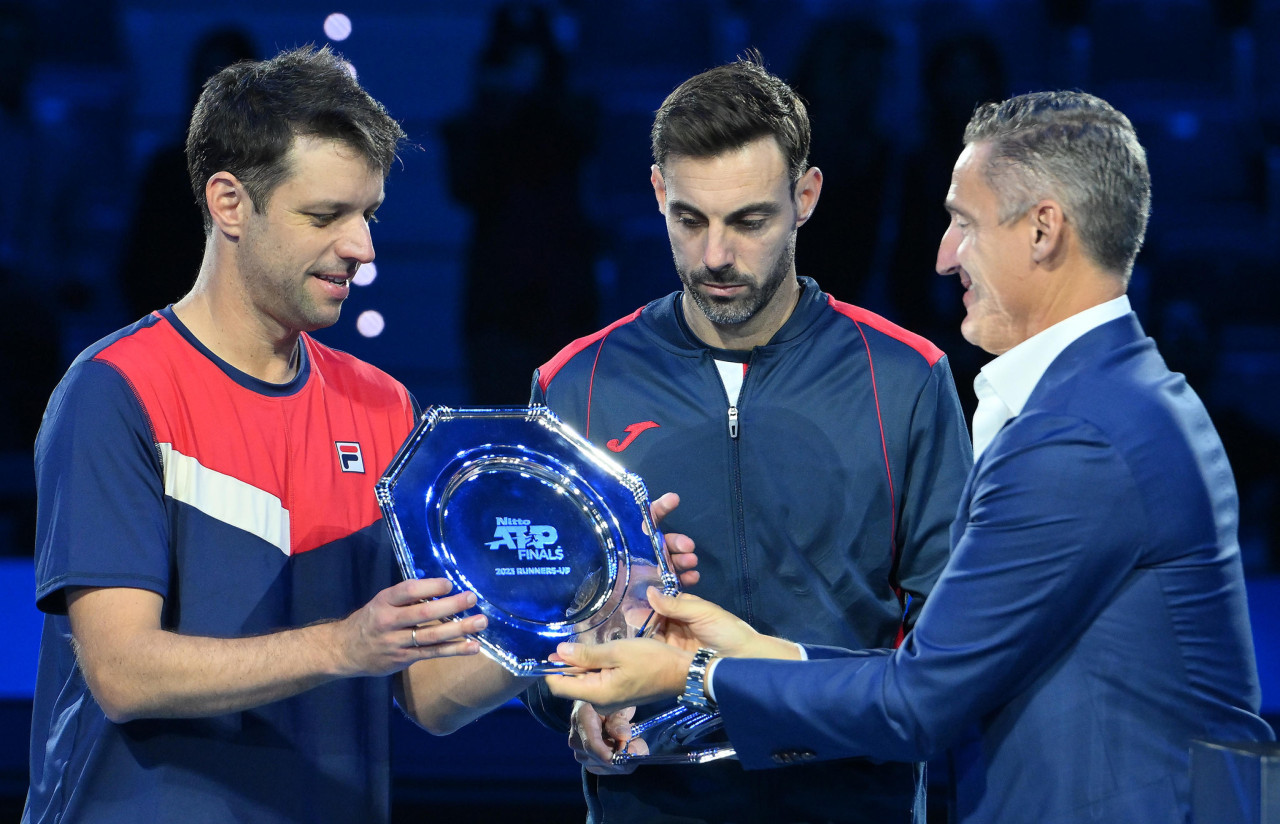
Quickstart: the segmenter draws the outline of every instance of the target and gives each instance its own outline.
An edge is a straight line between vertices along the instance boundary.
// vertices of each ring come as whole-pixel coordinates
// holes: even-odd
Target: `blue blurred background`
[[[970,380],[986,358],[958,338],[959,286],[931,271],[946,217],[941,206],[964,124],[975,103],[1042,88],[1077,87],[1106,98],[1129,115],[1149,153],[1155,197],[1151,228],[1130,289],[1135,308],[1171,363],[1205,397],[1227,445],[1241,491],[1241,532],[1267,714],[1280,715],[1280,423],[1280,283],[1270,266],[1280,234],[1280,0],[569,0],[534,2],[417,0],[194,2],[183,0],[0,0],[0,280],[7,310],[0,341],[11,358],[0,382],[0,817],[16,818],[25,789],[30,700],[39,620],[32,604],[32,441],[48,394],[75,353],[98,338],[181,296],[194,280],[202,240],[179,149],[198,81],[229,61],[308,43],[332,43],[411,136],[374,229],[377,256],[335,327],[316,336],[392,372],[425,404],[524,403],[532,370],[565,343],[678,286],[648,180],[651,113],[680,80],[754,48],[811,103],[813,156],[827,177],[819,210],[799,237],[798,266],[842,300],[860,303],[935,340],[951,356],[965,406],[973,407]],[[446,739],[434,739],[405,725],[396,730],[396,817],[465,811],[482,819],[521,812],[522,821],[581,819],[576,766],[561,740],[510,706]]]

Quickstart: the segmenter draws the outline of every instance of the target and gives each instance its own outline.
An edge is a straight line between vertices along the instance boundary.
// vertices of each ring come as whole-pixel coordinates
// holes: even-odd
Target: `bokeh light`
[[[323,29],[326,36],[331,40],[336,42],[345,40],[349,37],[352,31],[352,24],[350,19],[347,15],[340,13],[333,13],[326,18],[323,25]]]
[[[352,280],[353,284],[357,286],[365,286],[370,284],[377,278],[377,269],[374,262],[361,264]]]
[[[376,337],[381,334],[385,327],[385,321],[381,313],[375,310],[367,310],[359,314],[356,323],[356,327],[358,332],[365,337],[370,338]]]

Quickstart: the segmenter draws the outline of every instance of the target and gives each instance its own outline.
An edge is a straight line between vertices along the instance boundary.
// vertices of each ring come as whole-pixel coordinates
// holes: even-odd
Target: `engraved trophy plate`
[[[378,501],[391,534],[402,573],[407,578],[442,577],[476,594],[478,603],[460,616],[484,613],[489,626],[477,636],[483,651],[517,676],[540,675],[561,670],[547,659],[561,640],[596,642],[649,633],[653,623],[645,592],[650,585],[674,595],[679,585],[667,562],[662,537],[650,518],[648,494],[642,481],[574,432],[545,407],[458,409],[437,406],[428,409],[377,485]]]

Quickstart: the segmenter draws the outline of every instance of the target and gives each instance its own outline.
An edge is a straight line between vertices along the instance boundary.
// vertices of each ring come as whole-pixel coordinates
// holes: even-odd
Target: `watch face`
[[[489,617],[489,627],[477,636],[483,650],[517,675],[541,674],[558,669],[546,660],[558,642],[572,638],[589,642],[627,637],[648,631],[653,623],[645,595],[649,585],[675,594],[678,580],[668,569],[661,536],[651,520],[644,484],[542,407],[466,409],[429,408],[376,487],[378,498],[404,577],[442,577],[477,594],[477,605],[459,616],[482,613]]]

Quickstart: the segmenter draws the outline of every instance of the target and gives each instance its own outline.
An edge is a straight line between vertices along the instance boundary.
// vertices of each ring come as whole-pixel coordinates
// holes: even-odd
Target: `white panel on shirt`
[[[716,360],[715,362],[731,405],[736,405],[744,378],[745,364],[738,362]]]
[[[160,443],[160,448],[164,469],[165,494],[229,525],[257,535],[287,555],[290,551],[290,533],[289,514],[278,497],[238,479],[203,466],[197,459],[177,451],[168,443]]]

